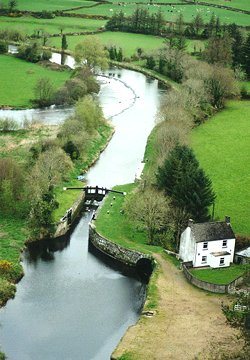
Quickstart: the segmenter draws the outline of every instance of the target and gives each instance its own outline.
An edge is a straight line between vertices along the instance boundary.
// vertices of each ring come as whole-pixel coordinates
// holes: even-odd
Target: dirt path
[[[160,265],[162,270],[157,281],[160,294],[160,299],[156,315],[150,318],[142,316],[138,323],[130,328],[121,341],[113,355],[114,360],[125,352],[130,353],[133,359],[163,360],[178,359],[176,360],[201,359],[220,359],[218,353],[222,351],[228,352],[240,344],[235,337],[238,333],[225,323],[225,318],[221,311],[221,301],[226,299],[224,296],[210,294],[194,287],[187,282],[182,272],[173,265],[162,258],[160,254],[155,254],[154,256]]]

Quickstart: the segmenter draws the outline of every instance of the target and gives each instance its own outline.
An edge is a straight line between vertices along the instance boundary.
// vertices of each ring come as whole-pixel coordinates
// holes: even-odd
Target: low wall
[[[235,291],[235,287],[240,284],[242,283],[243,279],[242,275],[230,283],[226,285],[220,285],[211,283],[198,279],[192,275],[188,269],[188,267],[183,263],[182,265],[184,274],[188,281],[199,288],[215,293],[232,293]]]
[[[90,243],[93,247],[104,255],[111,259],[116,268],[119,267],[121,271],[131,270],[131,274],[138,275],[141,280],[148,281],[153,270],[154,266],[154,260],[151,256],[141,253],[137,251],[127,249],[102,237],[96,230],[94,224],[90,222],[89,231],[89,239]]]
[[[56,238],[65,235],[68,231],[70,229],[71,225],[79,214],[83,206],[84,202],[85,195],[83,191],[79,196],[78,198],[73,204],[71,208],[67,210],[65,214],[61,219],[56,225],[56,229],[55,233],[53,237]],[[69,218],[68,215],[69,211],[71,212],[71,216]]]

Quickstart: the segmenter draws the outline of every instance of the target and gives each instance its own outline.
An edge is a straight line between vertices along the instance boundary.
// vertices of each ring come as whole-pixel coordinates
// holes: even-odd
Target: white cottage
[[[230,218],[226,216],[225,221],[218,222],[195,223],[191,220],[189,220],[188,226],[181,235],[180,244],[179,255],[183,262],[192,262],[193,267],[202,267],[209,266],[213,268],[225,267],[230,266],[231,261],[233,263],[235,243],[235,236],[230,223]]]

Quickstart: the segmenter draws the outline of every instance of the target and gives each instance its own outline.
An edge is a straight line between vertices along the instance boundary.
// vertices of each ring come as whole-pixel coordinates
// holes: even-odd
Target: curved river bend
[[[143,285],[135,279],[128,278],[108,267],[88,251],[88,223],[91,217],[91,213],[86,212],[70,236],[63,241],[41,242],[24,253],[22,263],[26,274],[17,286],[16,296],[0,312],[0,346],[10,360],[107,360],[128,327],[137,321],[142,304],[144,289]],[[97,162],[89,171],[87,177],[89,184],[111,187],[113,185],[133,182],[136,171],[143,156],[147,138],[154,125],[157,108],[160,98],[165,91],[158,89],[158,81],[149,79],[141,74],[127,70],[109,69],[110,79],[103,78],[99,97],[106,117],[112,120],[116,131],[110,143]],[[9,114],[21,121],[24,115],[42,118],[44,122],[55,123],[62,121],[73,109],[49,109],[44,111],[30,110],[21,112],[13,111]],[[8,116],[7,111],[0,111],[0,116]]]

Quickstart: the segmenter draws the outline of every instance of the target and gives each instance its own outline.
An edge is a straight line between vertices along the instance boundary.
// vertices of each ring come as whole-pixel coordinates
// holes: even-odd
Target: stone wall
[[[199,288],[215,293],[231,293],[234,288],[238,285],[242,283],[243,279],[242,275],[230,283],[226,285],[220,285],[211,283],[198,279],[192,275],[189,271],[187,266],[183,263],[182,265],[184,274],[188,281]]]
[[[54,236],[54,238],[59,237],[65,235],[68,231],[70,229],[71,225],[79,214],[83,206],[84,202],[85,195],[83,191],[79,196],[78,198],[73,204],[71,208],[67,210],[65,214],[56,225],[56,230]],[[71,212],[71,217],[67,217],[69,212]]]
[[[120,264],[122,268],[126,267],[131,269],[138,273],[139,276],[145,280],[148,280],[153,270],[154,266],[154,259],[150,256],[134,250],[127,249],[117,244],[106,239],[97,232],[95,226],[92,221],[89,227],[89,240],[91,244],[98,250],[105,255],[112,259],[116,265]]]

